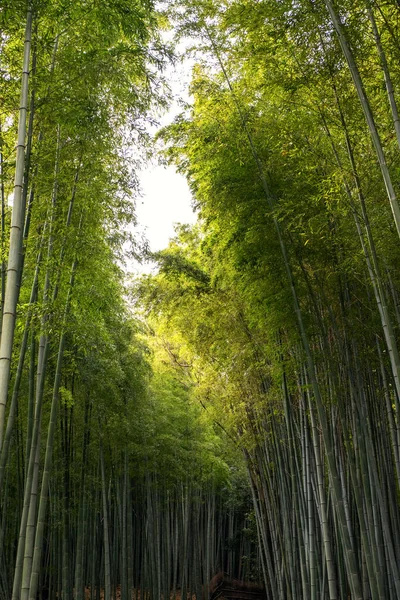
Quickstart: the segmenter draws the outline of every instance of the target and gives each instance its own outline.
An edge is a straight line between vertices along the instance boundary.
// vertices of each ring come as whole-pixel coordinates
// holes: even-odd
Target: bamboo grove
[[[133,288],[156,332],[168,341],[184,379],[195,383],[195,395],[242,451],[248,470],[267,598],[271,599],[400,599],[399,424],[399,179],[400,11],[398,1],[342,0],[258,1],[236,0],[223,2],[170,2],[179,34],[190,36],[198,58],[192,82],[193,105],[160,134],[166,157],[187,175],[199,215],[198,226],[178,228],[168,248],[154,256],[160,271],[135,283]]]
[[[159,37],[164,17],[150,2],[109,1],[49,2],[4,1],[0,5],[0,100],[1,271],[0,414],[0,599],[9,600],[155,598],[201,593],[218,567],[246,578],[257,577],[261,561],[245,470],[235,447],[227,448],[221,433],[204,412],[187,383],[180,381],[165,346],[147,337],[145,326],[128,305],[124,279],[125,260],[143,254],[143,243],[134,233],[134,203],[138,190],[136,170],[148,151],[147,123],[152,122],[155,108],[165,105],[168,94],[162,72],[172,53]]]
[[[397,1],[349,0],[171,0],[154,4],[149,0],[4,0],[0,5],[0,179],[1,213],[0,424],[0,598],[16,600],[208,598],[208,582],[218,569],[242,580],[263,580],[267,599],[400,599],[400,351],[400,249],[400,131],[399,108],[400,9]],[[146,245],[134,233],[138,166],[154,148],[147,132],[156,111],[168,104],[170,94],[163,70],[174,56],[161,31],[169,26],[189,41],[196,58],[191,85],[192,104],[158,135],[164,156],[188,177],[199,218],[196,226],[178,226],[168,248],[151,256],[158,269],[126,286],[127,258],[146,255]]]

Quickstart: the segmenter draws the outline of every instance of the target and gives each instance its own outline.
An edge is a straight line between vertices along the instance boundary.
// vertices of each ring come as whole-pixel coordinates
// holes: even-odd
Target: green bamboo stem
[[[39,250],[36,262],[36,266],[31,290],[28,313],[27,313],[23,337],[21,344],[17,369],[14,384],[13,391],[8,418],[4,442],[0,455],[0,488],[1,490],[4,475],[4,471],[7,463],[17,406],[19,392],[23,369],[33,308],[37,298],[37,291],[39,272],[41,266],[42,252],[42,247],[46,229],[46,222],[43,228]],[[28,427],[29,433],[27,437],[26,456],[25,472],[28,468],[30,447],[31,429],[33,414],[33,405],[28,420]],[[31,355],[31,360],[34,359]],[[33,389],[31,396],[33,396]]]
[[[368,126],[376,153],[392,211],[397,231],[400,237],[400,210],[396,195],[387,165],[380,137],[375,122],[372,110],[367,96],[364,87],[359,70],[355,61],[354,56],[344,30],[343,26],[331,0],[325,0],[326,5],[339,39],[342,50],[348,64],[349,68]]]
[[[396,134],[397,143],[400,150],[400,121],[397,104],[396,102],[394,89],[385,52],[383,47],[373,11],[369,0],[367,0],[367,11],[369,20],[370,20],[374,38],[380,59],[386,88]]]
[[[27,14],[25,36],[23,65],[20,102],[16,165],[14,185],[14,196],[11,220],[10,241],[6,283],[3,312],[2,333],[0,344],[0,448],[2,447],[5,422],[5,412],[7,401],[15,326],[17,305],[19,290],[19,278],[20,256],[22,241],[22,234],[24,219],[22,196],[25,161],[25,150],[26,120],[28,108],[28,88],[32,25],[32,8],[29,4]]]

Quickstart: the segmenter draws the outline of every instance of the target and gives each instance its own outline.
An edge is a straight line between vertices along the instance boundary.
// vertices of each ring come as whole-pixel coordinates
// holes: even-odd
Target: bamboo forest
[[[0,600],[400,600],[400,64],[400,0],[0,0]],[[167,246],[154,250],[140,227],[138,207],[146,201],[139,174],[152,163],[174,171],[189,186],[194,223],[178,222]],[[185,64],[189,83],[180,97],[172,84],[171,71]],[[159,206],[174,200],[159,186]],[[165,121],[174,101],[179,110]]]

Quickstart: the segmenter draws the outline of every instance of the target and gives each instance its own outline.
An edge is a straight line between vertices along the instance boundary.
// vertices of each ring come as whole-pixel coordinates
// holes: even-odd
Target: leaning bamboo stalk
[[[32,316],[31,312],[29,312],[25,322],[25,326],[18,363],[10,406],[3,446],[0,455],[0,491],[2,488],[5,470],[5,468],[7,463],[13,428],[17,410],[18,398],[24,363],[29,334],[30,332],[30,324]]]
[[[25,155],[25,162],[22,195],[22,213],[24,216],[23,224],[24,224],[20,250],[19,281],[19,288],[21,284],[24,258],[24,242],[26,242],[25,232],[26,230],[25,225],[26,221],[28,192],[30,176],[33,138],[33,129],[35,114],[35,88],[33,87],[31,94],[30,104],[28,125]],[[32,58],[31,72],[34,73],[36,69],[37,50],[35,42]],[[34,181],[31,186],[30,199],[30,204],[33,199],[34,193]],[[37,32],[37,27],[35,27],[35,36]],[[18,294],[17,303],[19,296],[19,289]]]
[[[20,350],[17,370],[14,383],[13,391],[8,418],[5,436],[3,446],[0,453],[0,490],[2,487],[5,467],[7,463],[8,455],[16,412],[17,407],[18,397],[27,345],[30,325],[32,317],[33,306],[36,301],[37,295],[37,288],[42,258],[42,247],[47,225],[46,221],[43,228],[39,251],[37,257],[35,271],[31,290],[28,313],[26,319],[23,337]],[[26,461],[28,462],[30,447],[31,446],[27,444],[27,454]],[[28,421],[28,432],[30,425]]]
[[[5,412],[7,401],[15,327],[17,303],[19,290],[19,277],[20,257],[24,219],[22,191],[25,162],[25,148],[26,122],[28,107],[28,89],[32,26],[32,8],[29,3],[26,24],[20,105],[19,116],[16,167],[14,185],[14,195],[11,221],[10,242],[3,312],[2,333],[0,344],[0,449],[3,443],[3,435],[5,423]]]
[[[339,39],[341,47],[347,61],[357,94],[359,98],[370,133],[376,153],[392,211],[397,231],[400,238],[400,209],[387,164],[382,145],[370,104],[363,84],[359,70],[339,16],[335,9],[332,0],[325,0],[326,5]]]
[[[398,109],[395,97],[395,94],[392,80],[386,56],[376,22],[373,10],[372,10],[370,1],[367,0],[367,10],[369,19],[371,23],[374,39],[379,55],[384,76],[385,84],[392,115],[396,135],[397,143],[400,149],[400,121]]]

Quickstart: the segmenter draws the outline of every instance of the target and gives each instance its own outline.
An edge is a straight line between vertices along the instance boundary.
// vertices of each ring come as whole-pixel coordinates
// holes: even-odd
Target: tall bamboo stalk
[[[361,77],[359,70],[339,16],[331,0],[325,0],[326,5],[337,33],[342,50],[348,64],[351,74],[368,126],[376,153],[392,211],[397,231],[400,237],[400,209],[387,164],[380,137],[376,126],[374,117]]]
[[[25,36],[19,117],[16,165],[14,185],[14,196],[11,220],[10,241],[3,314],[2,333],[0,344],[0,449],[3,443],[3,435],[5,423],[5,412],[7,401],[16,316],[17,303],[19,290],[19,278],[20,258],[24,220],[23,203],[23,181],[25,165],[25,150],[26,122],[28,107],[28,86],[32,28],[32,8],[29,3],[27,14]]]

